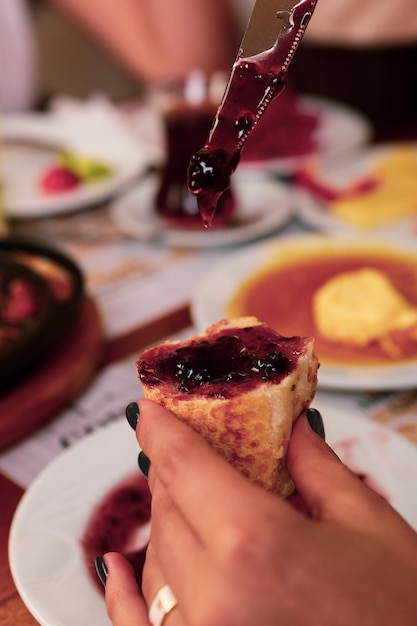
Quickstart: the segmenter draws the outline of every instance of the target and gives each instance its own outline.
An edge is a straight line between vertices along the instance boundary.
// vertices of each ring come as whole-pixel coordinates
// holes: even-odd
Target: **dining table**
[[[143,395],[135,371],[135,361],[142,350],[151,344],[170,338],[185,338],[196,332],[191,306],[194,294],[206,275],[243,246],[238,244],[200,248],[196,247],[161,245],[152,241],[142,241],[119,231],[111,219],[108,208],[114,200],[113,196],[92,206],[55,215],[21,219],[9,219],[9,234],[38,237],[57,246],[77,262],[85,277],[86,304],[80,315],[92,315],[94,327],[91,331],[97,339],[89,368],[77,383],[74,393],[50,412],[42,403],[35,407],[46,414],[32,430],[0,449],[0,626],[32,626],[39,623],[22,600],[11,574],[8,553],[10,528],[21,499],[42,471],[65,450],[77,445],[81,440],[119,420],[123,420],[125,405]],[[352,391],[317,389],[318,403],[344,410],[396,432],[411,445],[417,445],[417,383],[414,388],[392,391]],[[312,231],[295,216],[261,239],[265,240]],[[25,381],[13,396],[19,419],[24,419],[25,393]],[[13,407],[0,397],[0,413],[2,406],[12,413]],[[417,135],[410,131],[406,138],[415,139]]]

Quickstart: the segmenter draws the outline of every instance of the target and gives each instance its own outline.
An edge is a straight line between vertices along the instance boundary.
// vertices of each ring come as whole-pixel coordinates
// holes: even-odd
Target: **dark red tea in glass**
[[[210,85],[206,77],[198,72],[187,78],[186,83],[169,87],[160,95],[160,107],[165,135],[166,159],[161,175],[155,199],[156,209],[160,217],[173,226],[187,228],[203,228],[196,196],[190,193],[187,184],[187,171],[191,155],[203,145],[211,128],[218,103],[210,93]],[[228,223],[235,210],[235,198],[230,187],[223,195],[216,211],[216,222],[219,227]]]

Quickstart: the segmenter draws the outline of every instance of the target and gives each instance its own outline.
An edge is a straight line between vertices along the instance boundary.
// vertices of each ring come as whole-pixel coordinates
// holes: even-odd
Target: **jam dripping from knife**
[[[215,116],[212,128],[205,146],[191,157],[188,172],[188,185],[190,192],[196,195],[204,226],[210,228],[219,198],[230,185],[231,177],[239,162],[241,152],[251,132],[262,116],[271,101],[284,91],[288,66],[304,33],[316,4],[316,0],[300,0],[292,9],[275,12],[274,17],[283,23],[277,40],[271,48],[251,56],[243,57],[244,50],[241,50],[233,66],[230,78],[222,101]]]

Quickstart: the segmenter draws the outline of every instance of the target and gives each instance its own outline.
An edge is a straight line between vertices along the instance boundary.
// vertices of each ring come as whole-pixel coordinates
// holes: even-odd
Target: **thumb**
[[[376,529],[381,527],[381,521],[395,514],[386,501],[368,487],[344,465],[332,450],[312,428],[307,417],[314,417],[315,424],[321,415],[314,409],[314,416],[310,409],[310,413],[304,413],[295,422],[288,450],[287,463],[289,473],[295,485],[298,497],[303,502],[304,508],[313,519],[332,522],[345,527],[364,531],[364,527]]]

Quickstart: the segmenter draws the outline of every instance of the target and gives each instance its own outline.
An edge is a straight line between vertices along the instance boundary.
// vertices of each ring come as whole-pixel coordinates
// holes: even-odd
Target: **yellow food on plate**
[[[348,194],[333,201],[330,208],[333,215],[346,222],[361,228],[369,228],[382,225],[417,214],[417,153],[415,147],[405,146],[400,146],[378,161],[372,169],[369,176],[376,178],[376,184],[364,193]]]
[[[363,268],[363,269],[341,273],[325,282],[316,292],[313,299],[313,307],[315,323],[321,335],[328,340],[347,343],[362,347],[374,341],[384,341],[392,331],[407,329],[417,325],[417,308],[411,305],[396,288],[384,273],[374,268]]]

